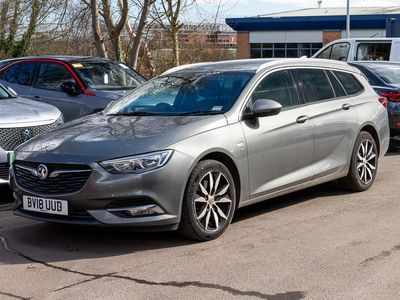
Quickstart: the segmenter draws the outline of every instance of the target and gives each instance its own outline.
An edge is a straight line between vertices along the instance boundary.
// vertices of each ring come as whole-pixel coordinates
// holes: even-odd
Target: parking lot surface
[[[15,216],[2,201],[0,209],[0,299],[228,299],[395,299],[400,297],[400,217],[399,175],[400,165],[400,152],[389,153],[381,162],[377,180],[369,191],[361,193],[348,193],[340,189],[334,182],[251,206],[238,211],[232,225],[224,235],[215,241],[203,243],[195,243],[184,240],[174,233],[136,233],[129,230],[57,225],[27,220]],[[0,194],[3,201],[9,196],[3,187]]]

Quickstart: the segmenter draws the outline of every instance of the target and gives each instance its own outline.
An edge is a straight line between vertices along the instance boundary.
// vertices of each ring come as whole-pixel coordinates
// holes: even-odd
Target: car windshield
[[[229,71],[225,72],[209,72],[177,73],[158,77],[146,83],[132,93],[118,101],[105,110],[104,114],[125,115],[168,115],[213,114],[225,113],[231,108],[242,91],[254,74],[250,72],[244,72]]]
[[[0,84],[0,100],[4,99],[8,99],[13,98],[6,90],[5,87]]]
[[[400,84],[400,64],[398,65],[381,65],[375,66],[371,68],[381,79],[387,83],[392,84]]]
[[[121,63],[112,61],[82,61],[70,63],[76,72],[88,88],[104,90],[125,90],[134,89],[146,81],[143,77],[127,66]]]

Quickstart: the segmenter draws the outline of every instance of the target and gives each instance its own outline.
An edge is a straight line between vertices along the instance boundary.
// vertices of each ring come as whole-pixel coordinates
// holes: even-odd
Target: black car
[[[46,56],[42,57],[26,57],[16,58],[0,61],[0,83],[12,88],[21,96],[48,103],[57,107],[63,114],[66,121],[103,110],[109,103],[120,98],[146,81],[146,79],[134,70],[120,62],[102,58],[79,56]]]
[[[390,130],[391,137],[400,137],[400,63],[384,61],[358,61],[349,63],[351,65],[359,69],[367,78],[377,94],[387,99],[387,107],[389,116]]]

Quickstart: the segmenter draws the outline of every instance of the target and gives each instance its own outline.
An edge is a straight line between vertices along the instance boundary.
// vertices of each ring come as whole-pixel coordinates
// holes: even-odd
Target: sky
[[[254,16],[276,12],[286,11],[304,8],[317,7],[317,0],[196,0],[195,5],[191,7],[185,18],[190,21],[200,21],[206,19],[211,21],[217,15],[219,16],[216,18],[223,22],[226,17],[233,17]],[[350,7],[371,7],[400,6],[400,0],[350,0]],[[322,7],[346,7],[346,0],[322,0]],[[217,14],[218,3],[221,3],[219,13]]]

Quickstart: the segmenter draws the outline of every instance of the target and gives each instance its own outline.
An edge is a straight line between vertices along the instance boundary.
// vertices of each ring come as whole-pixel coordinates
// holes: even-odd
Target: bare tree
[[[156,15],[156,19],[159,25],[163,28],[165,32],[169,37],[172,43],[173,61],[174,66],[178,66],[180,64],[179,37],[179,31],[183,25],[180,21],[180,14],[182,13],[182,9],[186,6],[186,0],[160,0],[158,5],[156,6],[155,11]]]
[[[121,34],[127,21],[129,8],[128,7],[128,0],[122,0],[122,4],[120,8],[121,14],[120,12],[120,17],[119,21],[115,24],[113,18],[111,10],[111,5],[110,0],[102,0],[102,10],[103,16],[111,42],[114,54],[115,59],[119,61],[123,60],[122,59],[121,42]]]

